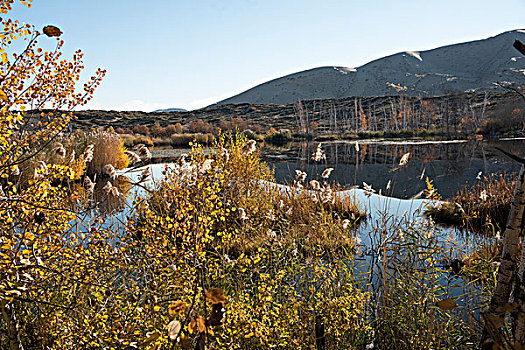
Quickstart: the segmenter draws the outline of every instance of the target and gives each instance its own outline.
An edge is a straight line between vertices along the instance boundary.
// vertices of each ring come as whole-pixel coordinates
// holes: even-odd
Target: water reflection
[[[327,159],[320,162],[314,162],[311,155],[316,151],[317,143],[297,143],[285,149],[266,146],[262,150],[262,158],[274,166],[276,181],[282,183],[291,183],[296,169],[306,171],[310,179],[318,178],[326,167],[334,167],[331,179],[344,186],[350,187],[356,185],[362,186],[363,181],[369,184],[376,190],[394,197],[409,198],[416,196],[426,187],[425,178],[431,179],[441,195],[445,198],[451,197],[464,185],[471,186],[476,183],[478,174],[516,173],[520,166],[494,150],[496,146],[523,156],[525,143],[521,140],[507,140],[495,142],[488,142],[475,140],[441,141],[377,141],[365,140],[359,142],[357,148],[355,142],[328,142],[322,144]],[[409,163],[401,168],[398,164],[402,156],[410,152]],[[387,191],[388,182],[392,184],[391,189]]]
[[[123,212],[127,206],[127,198],[132,187],[131,180],[129,177],[122,175],[118,175],[114,180],[107,177],[96,178],[95,187],[93,191],[92,198],[93,204],[98,215],[104,217],[111,216]],[[115,191],[108,191],[108,183],[117,190]]]

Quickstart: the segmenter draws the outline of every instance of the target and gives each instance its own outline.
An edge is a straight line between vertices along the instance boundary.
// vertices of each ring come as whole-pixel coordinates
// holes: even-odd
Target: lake
[[[321,144],[326,156],[321,162],[314,162],[311,157],[319,143],[303,143],[293,144],[285,148],[263,146],[261,150],[262,159],[271,164],[275,172],[276,181],[280,183],[292,183],[296,168],[307,172],[309,179],[317,179],[326,167],[334,168],[330,179],[346,188],[356,185],[362,188],[364,182],[371,185],[375,190],[396,198],[412,198],[426,188],[425,177],[429,178],[443,198],[450,198],[464,186],[473,186],[483,175],[507,173],[518,173],[519,164],[511,160],[495,149],[496,146],[521,156],[525,155],[525,139],[509,139],[494,142],[473,140],[440,141],[372,140],[358,140],[358,151],[355,142],[327,142]],[[408,162],[404,167],[399,167],[400,157],[410,152]],[[392,187],[387,191],[389,180]]]

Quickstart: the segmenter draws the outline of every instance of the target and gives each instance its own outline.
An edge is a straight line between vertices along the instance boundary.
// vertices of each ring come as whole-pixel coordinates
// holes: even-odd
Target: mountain
[[[525,41],[525,29],[506,32],[486,39],[450,45],[426,51],[406,51],[378,59],[356,68],[338,67],[320,67],[288,75],[256,86],[242,93],[217,103],[221,105],[235,103],[260,103],[289,104],[298,100],[324,98],[341,98],[353,96],[376,96],[398,94],[433,96],[455,92],[489,90],[499,89],[494,83],[512,82],[525,85],[525,58],[511,46],[515,40]]]
[[[160,109],[153,111],[153,113],[157,113],[174,112],[187,112],[187,110],[186,109],[178,108],[169,108],[165,109]]]

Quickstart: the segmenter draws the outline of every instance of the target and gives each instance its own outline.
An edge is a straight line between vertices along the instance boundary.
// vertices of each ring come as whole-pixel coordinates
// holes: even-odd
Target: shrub
[[[149,136],[150,132],[148,126],[146,125],[135,125],[137,126],[133,127],[132,131],[137,134],[141,134],[145,136]]]
[[[281,130],[270,133],[265,136],[265,141],[270,143],[279,144],[286,143],[292,141],[293,139],[291,131],[288,129],[281,129]]]
[[[96,130],[86,134],[85,139],[85,144],[94,146],[93,153],[93,158],[87,165],[87,175],[104,174],[103,167],[108,164],[112,165],[117,169],[125,169],[129,164],[129,159],[125,153],[126,149],[124,145],[124,141],[120,138],[118,134],[100,130]]]

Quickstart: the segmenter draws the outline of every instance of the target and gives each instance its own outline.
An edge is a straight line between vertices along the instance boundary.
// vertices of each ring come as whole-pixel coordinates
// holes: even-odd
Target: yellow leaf
[[[446,311],[451,310],[457,307],[458,306],[455,301],[454,299],[450,298],[442,300],[441,300],[436,303],[436,307],[437,306],[441,309]]]
[[[169,315],[172,316],[176,316],[180,314],[182,314],[186,312],[186,307],[187,307],[185,303],[179,300],[177,300],[170,305],[169,310]]]

